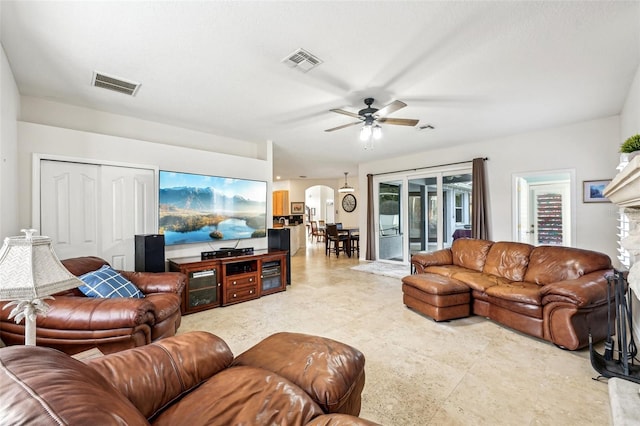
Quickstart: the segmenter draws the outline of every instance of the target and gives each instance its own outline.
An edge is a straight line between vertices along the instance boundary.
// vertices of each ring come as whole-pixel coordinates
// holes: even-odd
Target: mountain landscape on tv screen
[[[210,187],[172,187],[159,189],[159,205],[160,209],[159,222],[160,233],[165,234],[165,244],[183,244],[195,242],[209,242],[217,240],[223,240],[264,237],[266,233],[266,201],[257,201],[248,199],[238,194],[231,196],[226,195]]]

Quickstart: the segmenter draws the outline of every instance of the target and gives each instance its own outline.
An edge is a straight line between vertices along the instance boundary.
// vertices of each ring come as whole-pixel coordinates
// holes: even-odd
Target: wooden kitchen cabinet
[[[290,215],[289,192],[288,190],[279,190],[277,191],[273,191],[273,216],[286,216]]]

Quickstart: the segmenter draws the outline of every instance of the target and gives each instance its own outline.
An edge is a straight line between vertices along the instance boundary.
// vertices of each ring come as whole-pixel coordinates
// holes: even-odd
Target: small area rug
[[[382,275],[397,278],[402,278],[410,274],[410,265],[405,265],[389,263],[384,262],[372,261],[373,262],[360,263],[359,265],[351,267],[351,269],[359,271],[378,275]]]

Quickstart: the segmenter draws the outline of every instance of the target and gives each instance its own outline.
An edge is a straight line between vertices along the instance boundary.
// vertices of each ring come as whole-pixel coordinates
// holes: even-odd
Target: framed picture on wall
[[[299,215],[304,214],[304,202],[291,202],[291,214]]]
[[[604,195],[604,191],[606,187],[611,181],[611,179],[606,180],[601,180],[583,181],[583,203],[610,202]]]

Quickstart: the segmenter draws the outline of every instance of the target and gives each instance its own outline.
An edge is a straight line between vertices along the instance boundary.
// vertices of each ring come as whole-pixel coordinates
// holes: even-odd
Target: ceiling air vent
[[[300,48],[295,51],[291,54],[286,57],[283,61],[286,64],[291,67],[296,68],[305,73],[315,67],[324,62],[314,55],[304,49]]]
[[[136,82],[128,81],[123,80],[115,77],[96,72],[93,72],[92,86],[98,87],[114,91],[132,96],[135,96],[141,84]]]

